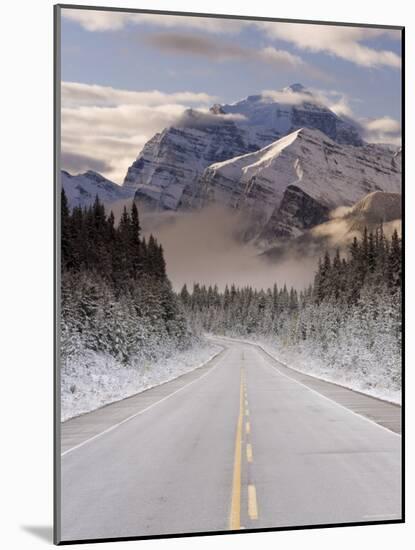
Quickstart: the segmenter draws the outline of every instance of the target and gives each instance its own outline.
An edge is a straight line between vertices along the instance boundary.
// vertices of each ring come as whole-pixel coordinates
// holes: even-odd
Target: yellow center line
[[[229,528],[232,530],[239,530],[241,527],[240,523],[241,509],[241,478],[242,446],[242,435],[243,413],[243,372],[241,368],[240,390],[239,409],[239,414],[236,433],[235,444],[234,463],[233,474],[232,491],[231,508],[229,522]]]
[[[252,446],[251,444],[247,444],[246,449],[247,461],[251,463],[253,461],[253,457]]]
[[[255,485],[250,484],[249,486],[248,484],[248,514],[250,518],[250,519],[255,520],[253,519],[258,519],[258,511]]]

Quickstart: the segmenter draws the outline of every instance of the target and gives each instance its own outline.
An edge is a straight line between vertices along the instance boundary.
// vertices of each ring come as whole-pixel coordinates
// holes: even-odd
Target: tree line
[[[397,230],[393,232],[390,240],[385,237],[382,224],[374,231],[370,232],[365,228],[360,242],[355,236],[349,248],[348,256],[341,259],[338,248],[332,260],[328,251],[319,261],[318,268],[315,276],[313,294],[316,304],[328,299],[337,302],[344,302],[350,305],[358,303],[363,289],[366,287],[375,291],[381,289],[392,294],[400,291],[402,282],[402,245]]]
[[[107,216],[104,206],[97,196],[93,205],[87,208],[75,207],[70,211],[64,190],[62,190],[61,207],[61,249],[62,271],[68,270],[79,271],[84,270],[97,272],[105,279],[112,282],[115,288],[122,289],[128,280],[138,280],[144,277],[150,277],[160,280],[167,280],[163,248],[151,234],[148,240],[140,237],[141,231],[137,206],[133,201],[129,212],[125,205],[117,227],[115,223],[115,217],[112,211]]]
[[[227,328],[231,329],[237,321],[247,333],[252,332],[277,319],[280,314],[287,312],[295,313],[309,305],[319,305],[323,303],[341,304],[348,306],[358,305],[367,293],[393,296],[400,296],[402,280],[401,253],[401,239],[395,229],[390,239],[385,236],[382,225],[373,232],[368,232],[366,227],[360,240],[355,236],[346,255],[342,257],[338,248],[332,256],[328,250],[319,260],[313,283],[306,289],[299,291],[292,287],[288,289],[285,283],[280,289],[275,283],[272,288],[258,290],[249,286],[239,288],[233,284],[225,286],[224,291],[220,292],[217,285],[202,285],[195,283],[190,291],[185,283],[178,295],[185,309],[196,317],[200,317],[202,323],[207,330],[211,330],[221,317]]]
[[[390,238],[385,235],[382,226],[371,232],[365,230],[360,238],[355,238],[346,251],[326,252],[318,263],[313,283],[301,291],[286,286],[258,289],[230,284],[220,291],[217,285],[206,286],[196,282],[190,290],[186,285],[176,295],[167,276],[163,248],[152,235],[147,239],[142,237],[138,210],[134,202],[124,209],[117,224],[113,212],[107,213],[99,198],[88,208],[70,208],[62,190],[61,213],[61,352],[64,364],[67,359],[90,352],[111,356],[123,363],[153,361],[189,346],[197,340],[203,332],[246,337],[265,337],[277,343],[280,349],[294,349],[333,368],[354,370],[368,379],[375,373],[399,386],[401,367],[401,330],[402,242],[396,230]]]
[[[88,350],[110,354],[123,361],[128,361],[132,356],[141,354],[144,358],[154,358],[175,348],[187,347],[191,335],[181,307],[166,274],[166,266],[162,247],[152,235],[148,239],[142,238],[138,210],[134,201],[129,209],[124,208],[118,224],[112,211],[108,214],[97,196],[93,205],[87,208],[76,207],[70,210],[64,190],[62,190],[61,203],[61,266],[62,274],[61,297],[61,346],[63,359]]]
[[[281,349],[303,350],[304,355],[325,363],[329,368],[356,369],[359,375],[377,372],[379,375],[389,377],[398,387],[401,375],[401,285],[402,285],[402,267],[401,267],[402,244],[396,229],[390,239],[385,236],[382,226],[369,233],[366,228],[359,240],[357,236],[343,255],[337,249],[333,255],[327,251],[319,261],[313,283],[299,293],[295,288],[279,287],[275,284],[272,288],[258,290],[249,286],[238,288],[233,284],[220,291],[217,286],[205,286],[197,283],[189,290],[185,284],[178,295],[193,326],[203,331],[231,336],[262,337],[275,341]],[[385,369],[382,375],[378,373],[380,366]]]

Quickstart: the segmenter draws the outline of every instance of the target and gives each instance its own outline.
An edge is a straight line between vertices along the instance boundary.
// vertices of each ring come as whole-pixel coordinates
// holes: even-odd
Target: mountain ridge
[[[244,238],[263,245],[279,238],[294,238],[314,225],[326,224],[329,211],[339,206],[350,207],[372,192],[400,193],[401,187],[402,151],[398,149],[364,142],[359,133],[358,128],[329,109],[314,94],[298,82],[279,91],[252,95],[230,104],[214,104],[209,111],[187,109],[174,125],[163,129],[148,140],[128,169],[121,187],[94,171],[73,175],[62,171],[62,185],[66,192],[70,206],[89,206],[98,194],[105,204],[133,199],[151,211],[168,211],[197,210],[213,202],[243,211],[249,223]]]
[[[401,174],[393,162],[394,154],[372,145],[357,147],[338,144],[316,129],[303,128],[255,152],[247,154],[219,163],[215,163],[205,170],[200,180],[198,195],[199,206],[202,207],[213,202],[224,204],[232,208],[243,209],[252,220],[252,237],[262,234],[280,236],[280,231],[276,228],[272,229],[269,224],[277,219],[277,213],[287,188],[291,185],[296,186],[312,200],[330,210],[338,206],[350,206],[370,192],[378,190],[392,192],[400,192]],[[300,228],[296,222],[292,228],[293,237]],[[289,220],[285,218],[284,223],[288,228]]]
[[[237,114],[242,115],[246,118],[240,122],[241,126],[260,127],[275,131],[275,140],[302,127],[315,128],[322,131],[333,140],[343,144],[362,146],[364,142],[357,128],[350,122],[339,116],[325,105],[309,90],[299,83],[295,83],[276,92],[271,91],[252,95],[231,104],[216,104],[218,109],[225,114]]]
[[[83,173],[72,175],[68,172],[63,170],[61,172],[61,185],[65,192],[68,202],[71,207],[79,206],[84,207],[93,204],[97,195],[103,203],[111,203],[118,200],[126,199],[130,196],[132,199],[132,194],[115,183],[95,171],[89,170]]]
[[[275,93],[285,98],[285,102],[276,100],[271,93],[256,94],[231,104],[214,104],[208,113],[199,112],[192,109],[187,110],[175,125],[171,126],[156,134],[147,142],[127,172],[122,186],[135,191],[137,199],[156,209],[178,209],[191,207],[195,184],[205,169],[211,164],[223,161],[258,150],[303,127],[316,128],[340,143],[351,144],[358,147],[364,144],[357,128],[326,107],[310,92],[297,83]]]

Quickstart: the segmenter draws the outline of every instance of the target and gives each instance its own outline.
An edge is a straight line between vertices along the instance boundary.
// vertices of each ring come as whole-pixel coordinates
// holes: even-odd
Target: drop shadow
[[[50,526],[42,525],[43,526],[35,525],[22,525],[21,528],[24,531],[44,541],[49,543],[53,543],[53,527],[49,525]]]

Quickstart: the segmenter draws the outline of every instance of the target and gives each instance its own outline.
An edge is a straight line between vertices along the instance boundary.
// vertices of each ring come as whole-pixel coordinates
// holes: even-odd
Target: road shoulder
[[[215,365],[227,348],[222,345],[223,349],[207,362],[191,371],[184,374],[174,379],[124,399],[106,405],[95,410],[70,419],[62,423],[60,427],[61,435],[61,455],[63,456],[87,442],[111,430],[148,409],[163,401],[208,373]]]
[[[372,396],[367,395],[334,383],[323,380],[311,375],[303,373],[284,364],[279,361],[259,344],[227,337],[221,340],[221,337],[216,337],[212,339],[217,343],[233,342],[240,343],[250,346],[254,346],[268,361],[273,368],[281,374],[298,382],[311,390],[316,392],[328,399],[349,410],[374,422],[379,425],[397,434],[401,435],[402,415],[402,410],[400,405],[388,402]]]

